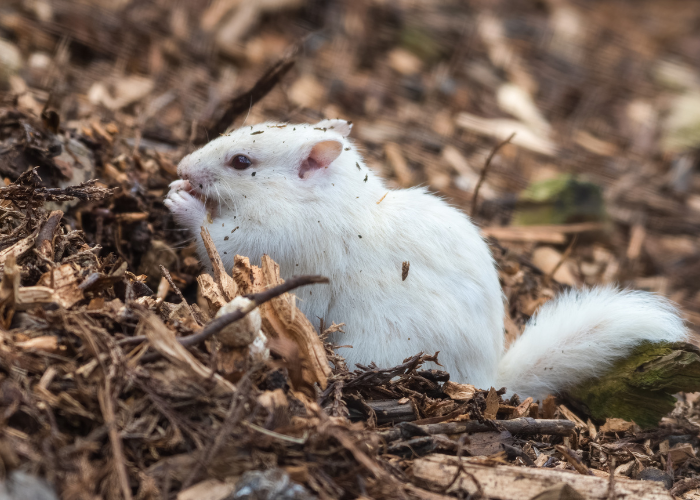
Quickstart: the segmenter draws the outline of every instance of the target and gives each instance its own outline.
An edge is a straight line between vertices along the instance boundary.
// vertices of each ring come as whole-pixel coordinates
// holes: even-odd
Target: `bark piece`
[[[485,418],[490,419],[495,419],[499,408],[500,399],[495,389],[491,388],[486,398],[486,408],[483,414]]]
[[[22,309],[33,306],[37,304],[41,304],[54,302],[54,296],[55,292],[54,289],[44,286],[32,286],[28,287],[20,287],[18,291],[17,300],[18,308]]]
[[[514,435],[533,435],[537,434],[566,436],[571,434],[575,427],[573,423],[567,420],[538,420],[530,418],[523,418],[511,420],[498,421],[498,425],[509,432]],[[427,435],[442,434],[450,434],[484,432],[489,432],[494,431],[494,426],[487,423],[480,423],[476,421],[467,421],[463,422],[440,423],[423,425],[419,426]],[[392,441],[401,438],[401,431],[397,428],[393,428],[379,433],[380,436],[387,441]]]
[[[533,403],[533,397],[529,397],[514,409],[513,418],[520,418],[529,415],[530,411],[530,408]]]
[[[472,463],[468,459],[436,454],[428,457],[418,459],[413,462],[412,473],[422,487],[440,489],[449,487],[445,493],[462,492],[474,496],[481,489],[484,498],[497,498],[501,500],[520,500],[524,498],[531,498],[563,482],[577,491],[585,491],[587,500],[608,500],[609,479],[550,469],[536,469],[505,465],[500,465],[493,467]],[[637,500],[672,500],[670,494],[659,484],[638,481],[622,478],[615,478],[615,498],[633,498]],[[461,465],[462,470],[453,484],[449,486]]]
[[[460,384],[450,381],[446,381],[442,388],[443,392],[448,395],[451,399],[465,402],[470,401],[474,396],[476,392],[476,387],[472,385],[468,384]]]
[[[321,388],[325,389],[328,377],[332,374],[326,355],[324,346],[312,324],[301,312],[294,303],[292,297],[288,292],[260,306],[264,326],[266,324],[275,334],[292,340],[299,348],[306,363],[302,371],[306,380],[312,383],[318,383]],[[279,267],[267,254],[262,257],[262,276],[267,289],[284,283],[279,274]]]
[[[233,278],[236,282],[241,294],[246,295],[263,291],[265,286],[261,270],[258,266],[251,265],[249,259],[239,255],[234,256],[234,267],[232,271]]]
[[[416,420],[416,415],[412,404],[402,404],[397,400],[378,400],[372,401],[366,401],[366,403],[374,412],[376,416],[378,426],[390,422],[394,423],[411,421]]]
[[[54,300],[67,309],[83,298],[83,293],[78,284],[73,267],[69,264],[64,264],[59,267],[52,270],[51,275],[52,288],[54,289]]]
[[[2,263],[4,270],[0,284],[0,321],[4,330],[9,330],[10,325],[15,311],[20,281],[20,270],[16,262],[16,257],[14,253],[9,253],[4,259]]]
[[[587,424],[584,422],[570,410],[570,409],[563,405],[559,405],[558,410],[562,417],[575,423],[576,428],[579,430],[583,430],[587,428]]]
[[[33,350],[49,352],[53,353],[58,351],[58,340],[56,336],[49,335],[47,336],[42,336],[33,338],[26,341],[16,343],[17,347],[24,350]]]
[[[215,313],[228,302],[224,296],[223,292],[212,276],[208,274],[203,274],[197,277],[197,281],[199,286],[199,291],[206,301],[209,308],[209,313]]]
[[[511,433],[507,431],[502,432],[488,432],[475,434],[470,436],[468,444],[465,445],[465,448],[471,456],[490,456],[503,450],[502,444],[513,446],[513,437]]]
[[[214,280],[220,287],[226,301],[231,301],[239,294],[237,285],[235,281],[226,271],[220,256],[217,250],[208,230],[204,226],[201,229],[201,236],[210,259],[214,276]]]
[[[35,245],[38,251],[48,259],[53,260],[53,240],[55,233],[59,227],[59,224],[64,214],[61,210],[56,210],[51,213],[46,221],[41,228],[38,234]]]

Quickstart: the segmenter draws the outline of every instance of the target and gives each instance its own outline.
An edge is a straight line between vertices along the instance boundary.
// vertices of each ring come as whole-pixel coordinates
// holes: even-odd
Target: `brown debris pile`
[[[435,363],[440,354],[422,352],[393,368],[349,367],[323,338],[343,325],[321,325],[318,332],[297,309],[272,260],[254,264],[239,256],[233,269],[223,269],[212,247],[213,276],[203,273],[187,235],[175,226],[162,201],[183,154],[232,125],[268,120],[302,122],[339,117],[350,119],[369,164],[397,188],[424,184],[474,216],[492,243],[507,301],[507,339],[517,338],[527,318],[565,286],[616,282],[662,293],[679,303],[697,331],[700,303],[698,141],[700,13],[694,1],[423,2],[276,0],[265,2],[54,1],[4,2],[0,7],[0,92],[0,139],[0,342],[0,469],[6,476],[0,494],[23,472],[47,478],[63,498],[225,498],[237,491],[237,498],[670,498],[699,498],[698,397],[686,394],[658,428],[642,432],[628,421],[589,422],[551,398],[541,402],[504,397],[500,389],[455,384]],[[510,226],[519,193],[530,184],[563,174],[584,174],[605,190],[607,221]],[[493,156],[493,145],[515,132],[515,136]],[[240,311],[250,311],[243,321],[228,323]],[[482,167],[489,156],[493,160],[486,178]]]
[[[215,248],[208,244],[214,272],[198,276],[204,301],[194,304],[168,302],[148,289],[146,276],[134,276],[117,256],[101,257],[98,247],[86,245],[83,233],[66,226],[60,211],[46,212],[42,207],[46,196],[95,200],[114,194],[92,183],[61,191],[43,188],[32,170],[1,191],[3,212],[0,317],[3,327],[0,348],[0,406],[3,422],[0,434],[0,457],[10,485],[16,469],[47,478],[65,499],[95,498],[193,498],[206,494],[213,498],[254,490],[256,495],[241,498],[275,498],[270,491],[287,491],[291,498],[444,498],[468,495],[529,498],[560,481],[595,498],[605,498],[609,489],[641,498],[669,498],[660,483],[637,483],[626,478],[657,474],[677,491],[691,488],[700,463],[686,437],[699,431],[683,411],[654,432],[640,433],[630,423],[610,421],[601,427],[581,420],[551,397],[541,407],[530,398],[503,400],[501,392],[450,382],[448,373],[424,367],[427,362],[439,363],[439,355],[419,354],[388,370],[363,365],[352,371],[322,338],[343,325],[332,325],[320,336],[294,304],[290,288],[324,280],[318,276],[281,281],[277,265],[266,256],[259,268],[240,256],[230,274],[223,267]],[[230,322],[249,312],[244,321]],[[164,269],[164,281],[174,280]]]

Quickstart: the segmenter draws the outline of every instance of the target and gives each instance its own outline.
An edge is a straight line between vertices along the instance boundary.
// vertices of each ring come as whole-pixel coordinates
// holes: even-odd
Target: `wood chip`
[[[444,393],[448,395],[451,399],[459,401],[470,401],[474,396],[476,392],[476,387],[472,385],[466,384],[460,384],[450,381],[446,381],[442,389]]]
[[[214,314],[228,302],[223,292],[212,276],[208,274],[202,274],[197,277],[197,282],[199,286],[199,292],[206,301],[209,308],[210,314]]]
[[[206,383],[213,381],[218,394],[235,393],[236,389],[233,384],[201,363],[181,344],[177,340],[173,332],[153,313],[145,311],[139,311],[140,323],[137,329],[141,334],[145,334],[152,347],[165,357],[175,364],[198,378],[201,382]]]
[[[495,390],[492,386],[486,398],[486,408],[483,413],[484,417],[488,419],[495,419],[499,408],[500,398]]]
[[[291,339],[297,344],[307,364],[304,368],[304,372],[308,377],[310,383],[318,383],[322,388],[326,388],[327,380],[331,373],[323,344],[312,324],[295,305],[290,294],[286,293],[261,306],[261,314],[263,318],[263,324],[268,324],[276,335]],[[279,267],[269,256],[264,255],[262,259],[262,275],[266,289],[284,283],[279,274]]]
[[[668,450],[667,456],[672,462],[676,466],[680,465],[689,459],[696,457],[695,452],[692,445],[688,443],[681,443]]]
[[[559,405],[558,410],[563,418],[567,419],[575,423],[577,429],[582,430],[587,428],[587,424],[583,421],[564,405]]]
[[[629,422],[619,418],[608,418],[604,424],[600,428],[600,432],[625,432],[633,428],[636,425],[632,422]]]
[[[25,350],[34,350],[50,352],[58,352],[58,341],[57,337],[51,335],[49,336],[42,336],[33,338],[23,342],[17,342],[15,345],[19,348]]]

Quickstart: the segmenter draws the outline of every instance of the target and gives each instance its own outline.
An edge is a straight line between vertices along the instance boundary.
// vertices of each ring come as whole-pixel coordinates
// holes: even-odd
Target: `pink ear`
[[[299,178],[306,178],[311,172],[327,168],[342,152],[342,144],[334,140],[329,140],[316,143],[312,148],[308,155],[302,162],[300,166],[299,173]]]

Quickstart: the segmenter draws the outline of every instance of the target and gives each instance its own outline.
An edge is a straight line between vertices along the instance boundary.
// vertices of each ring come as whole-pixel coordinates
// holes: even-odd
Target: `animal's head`
[[[234,206],[244,200],[266,203],[272,198],[282,198],[313,199],[348,173],[348,163],[353,169],[357,157],[352,144],[347,137],[351,130],[352,123],[344,120],[324,120],[316,124],[288,124],[266,123],[243,127],[216,139],[182,159],[178,167],[178,172],[182,179],[187,180],[192,194],[222,208],[227,205]],[[360,176],[360,172],[355,169],[355,176]]]

